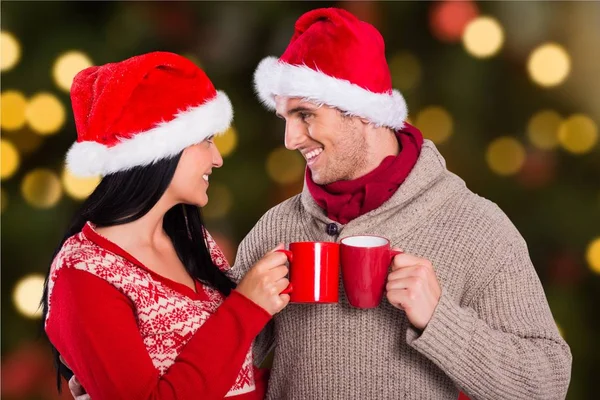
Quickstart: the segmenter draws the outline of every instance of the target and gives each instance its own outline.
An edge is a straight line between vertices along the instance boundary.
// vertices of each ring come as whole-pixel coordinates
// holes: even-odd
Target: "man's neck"
[[[364,168],[357,172],[356,176],[352,177],[351,180],[359,179],[373,171],[382,163],[384,159],[390,156],[397,156],[401,150],[395,131],[386,127],[381,127],[377,128],[373,127],[367,136],[368,160]]]

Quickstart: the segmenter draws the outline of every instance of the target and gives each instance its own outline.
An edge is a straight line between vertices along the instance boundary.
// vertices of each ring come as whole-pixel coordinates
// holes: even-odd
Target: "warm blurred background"
[[[333,5],[344,7],[379,28],[385,39],[395,87],[402,91],[408,103],[410,120],[438,145],[451,170],[459,174],[473,191],[498,203],[525,236],[560,331],[570,344],[575,360],[568,399],[596,399],[600,374],[600,230],[600,148],[598,141],[600,118],[600,2],[322,2],[240,2],[153,3],[135,2],[1,2],[1,82],[2,342],[2,399],[57,399],[48,349],[41,338],[38,305],[44,276],[54,249],[76,207],[96,186],[98,179],[77,180],[64,170],[63,157],[76,136],[68,94],[73,75],[86,66],[121,60],[140,53],[163,49],[183,54],[203,67],[218,88],[227,91],[235,108],[235,127],[217,141],[226,163],[213,177],[205,214],[209,227],[232,261],[238,243],[267,209],[301,190],[304,166],[302,157],[283,148],[283,123],[261,107],[252,92],[252,74],[259,60],[266,55],[280,55],[292,35],[294,19],[311,8]]]

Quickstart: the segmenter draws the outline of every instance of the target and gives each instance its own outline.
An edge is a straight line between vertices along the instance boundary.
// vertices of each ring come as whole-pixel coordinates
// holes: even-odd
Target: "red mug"
[[[289,280],[291,284],[281,293],[289,293],[291,303],[337,303],[339,295],[339,244],[331,242],[295,242],[289,244],[289,250],[278,250],[286,255],[290,264]]]
[[[352,236],[342,239],[340,250],[342,273],[342,278],[346,295],[350,304],[355,307],[362,308],[375,308],[380,304],[384,291],[390,264],[394,256],[403,253],[400,251],[392,250],[388,239],[382,237],[364,235],[366,236]]]

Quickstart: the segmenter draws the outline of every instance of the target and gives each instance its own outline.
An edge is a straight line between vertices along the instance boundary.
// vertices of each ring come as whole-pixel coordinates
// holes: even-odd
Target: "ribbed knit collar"
[[[345,227],[359,226],[367,222],[371,226],[373,220],[383,220],[398,212],[404,208],[419,200],[431,187],[439,183],[447,189],[458,186],[464,187],[464,182],[446,169],[445,160],[431,141],[425,140],[418,160],[414,168],[393,196],[379,207],[349,222]],[[336,223],[329,219],[323,210],[314,200],[305,184],[301,196],[301,201],[304,208],[313,218],[324,224]],[[429,194],[423,198],[423,211],[442,203],[447,199],[442,196]]]

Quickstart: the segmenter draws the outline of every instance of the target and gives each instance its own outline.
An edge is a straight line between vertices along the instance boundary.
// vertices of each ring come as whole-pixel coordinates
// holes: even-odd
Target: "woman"
[[[209,177],[213,169],[222,166],[222,158],[211,140],[214,135],[226,130],[232,118],[231,104],[225,94],[216,91],[204,73],[187,59],[171,53],[157,52],[82,71],[74,78],[71,94],[78,139],[67,154],[67,165],[72,172],[81,176],[101,174],[103,179],[79,210],[55,255],[48,276],[43,300],[46,333],[54,347],[57,364],[59,358],[71,369],[94,400],[137,399],[261,399],[265,391],[265,375],[253,367],[251,343],[272,316],[287,305],[290,296],[280,293],[287,287],[285,255],[272,251],[258,262],[236,287],[226,274],[229,267],[223,255],[204,228],[199,208],[206,204]]]

